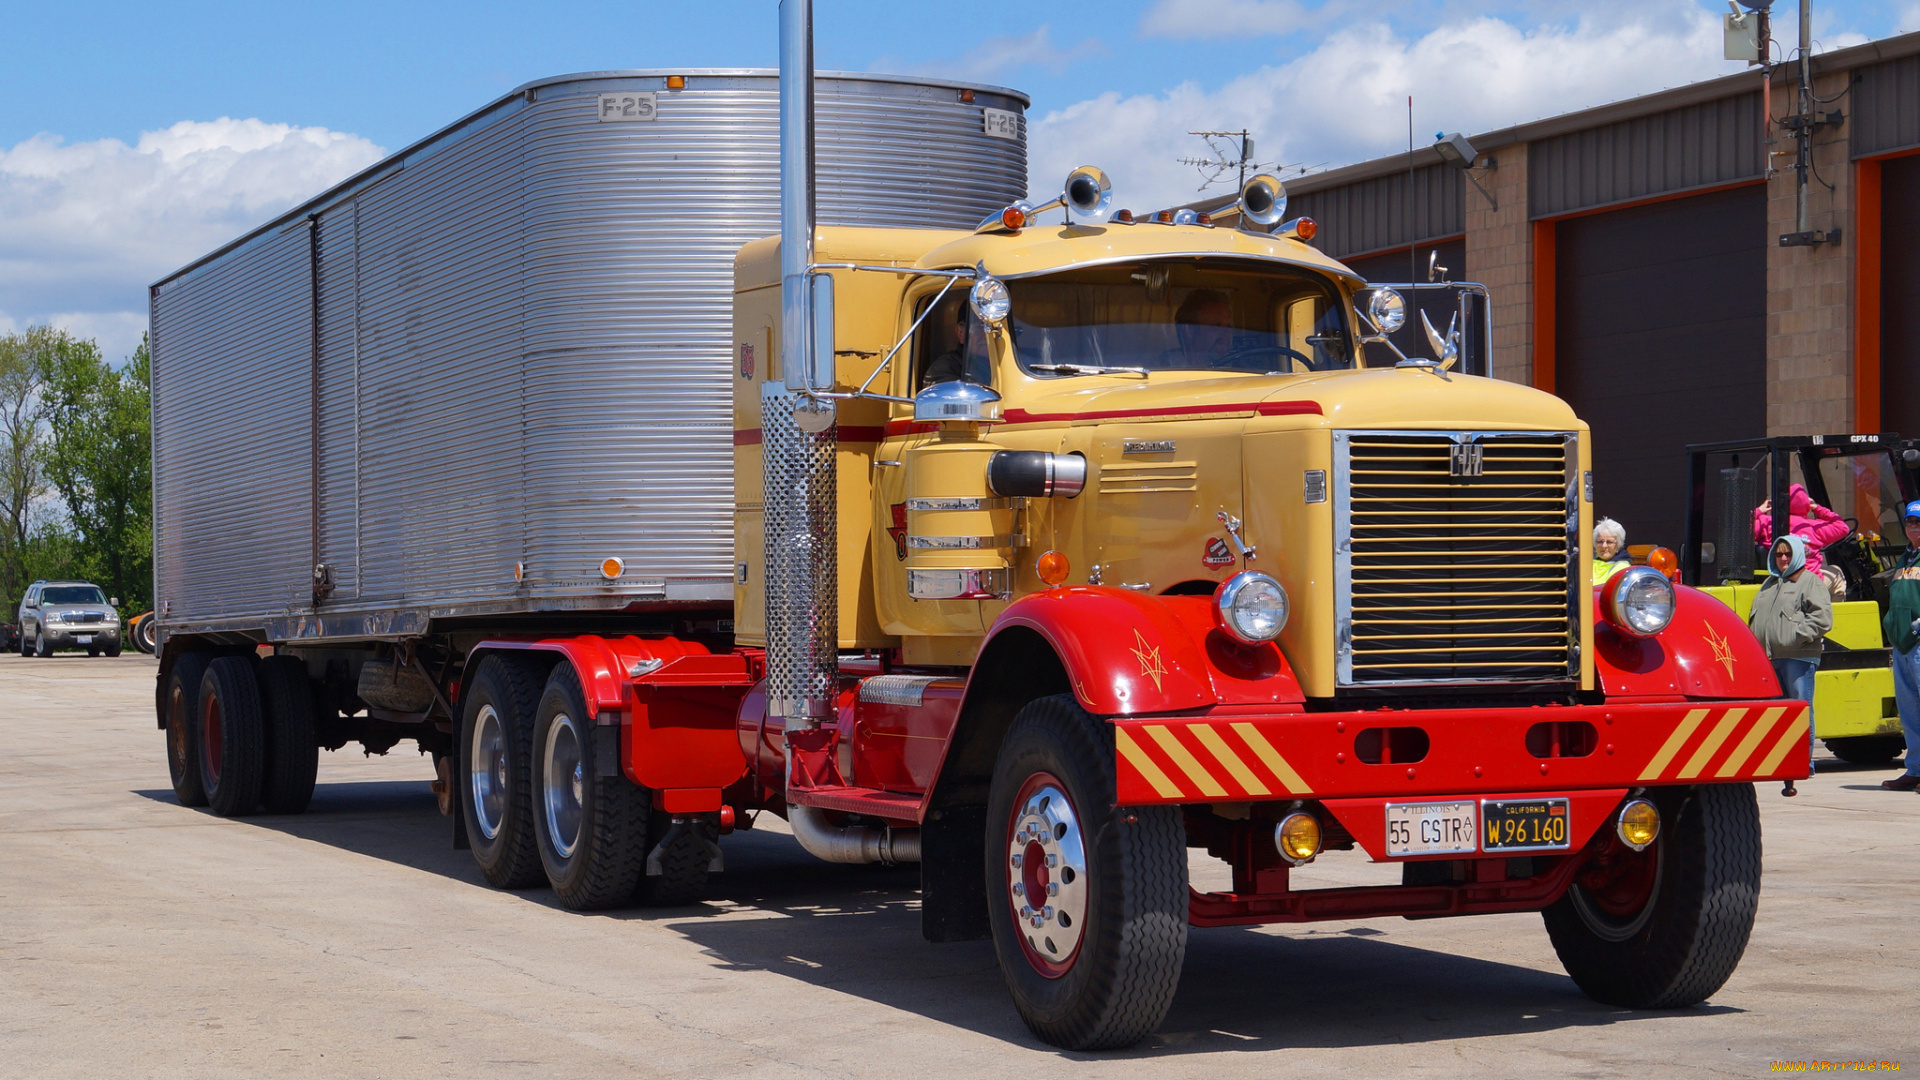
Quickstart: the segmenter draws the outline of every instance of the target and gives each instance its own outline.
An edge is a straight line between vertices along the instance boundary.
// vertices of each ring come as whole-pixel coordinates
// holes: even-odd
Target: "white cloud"
[[[1017,69],[1035,67],[1057,74],[1079,61],[1106,52],[1105,48],[1097,39],[1087,38],[1070,47],[1062,47],[1053,43],[1050,26],[1043,25],[1031,33],[1015,36],[1005,36],[988,39],[958,58],[906,65],[890,59],[879,60],[872,69],[914,75],[927,75],[965,81],[982,81],[998,79]]]
[[[1374,18],[1381,14],[1382,5],[1375,4],[1364,7],[1348,0],[1326,0],[1314,6],[1294,0],[1158,0],[1142,17],[1139,30],[1148,36],[1171,39],[1211,39],[1257,35],[1275,35],[1315,31],[1330,25],[1333,20],[1348,17],[1358,8]]]
[[[1525,29],[1484,15],[1447,23],[1411,40],[1379,22],[1337,30],[1304,56],[1240,76],[1213,91],[1188,82],[1157,94],[1124,97],[1114,92],[1049,113],[1029,126],[1032,192],[1050,195],[1069,169],[1084,163],[1099,164],[1114,176],[1119,203],[1145,210],[1194,198],[1200,174],[1175,160],[1205,150],[1187,130],[1249,128],[1262,161],[1335,165],[1385,154],[1405,146],[1408,95],[1415,97],[1415,139],[1424,145],[1436,130],[1485,131],[1740,70],[1722,59],[1721,23],[1710,11],[1684,3],[1649,4],[1640,19],[1610,9],[1607,18]]]
[[[207,122],[183,121],[163,130],[143,133],[132,147],[115,138],[71,144],[45,133],[0,151],[0,327],[52,322],[83,336],[98,336],[105,356],[117,361],[130,352],[146,322],[146,287],[155,279],[378,160],[384,151],[364,138],[327,129],[224,118]]]

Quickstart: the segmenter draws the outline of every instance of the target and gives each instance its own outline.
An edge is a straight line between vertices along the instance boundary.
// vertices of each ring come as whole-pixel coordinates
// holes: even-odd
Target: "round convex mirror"
[[[1383,287],[1374,290],[1368,303],[1368,315],[1370,320],[1382,334],[1393,334],[1406,323],[1406,306],[1404,298],[1395,290]]]

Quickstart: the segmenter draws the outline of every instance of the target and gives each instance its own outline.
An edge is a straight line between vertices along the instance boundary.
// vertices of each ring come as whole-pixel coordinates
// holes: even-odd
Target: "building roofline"
[[[1754,69],[1572,112],[1467,136],[1475,149],[1484,152],[1729,97],[1760,88],[1760,76]],[[1443,163],[1431,145],[1417,147],[1412,154],[1396,153],[1284,181],[1289,194],[1304,194],[1404,172],[1409,168]],[[1920,32],[1911,32],[1815,55],[1812,62],[1815,76],[1920,54]],[[1797,85],[1798,64],[1774,64],[1770,75],[1775,84]]]

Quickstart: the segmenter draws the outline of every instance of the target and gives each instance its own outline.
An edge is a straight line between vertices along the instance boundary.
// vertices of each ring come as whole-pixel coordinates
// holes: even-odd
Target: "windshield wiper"
[[[1118,374],[1135,374],[1145,377],[1149,374],[1148,369],[1137,367],[1116,367],[1067,363],[1054,363],[1050,364],[1027,364],[1033,370],[1068,374],[1087,375]]]

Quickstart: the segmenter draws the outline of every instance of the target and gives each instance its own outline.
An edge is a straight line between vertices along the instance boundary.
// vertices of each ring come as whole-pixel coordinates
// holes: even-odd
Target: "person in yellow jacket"
[[[1591,583],[1595,586],[1604,584],[1615,573],[1627,567],[1630,563],[1626,553],[1626,535],[1623,526],[1612,519],[1602,517],[1593,529]]]

